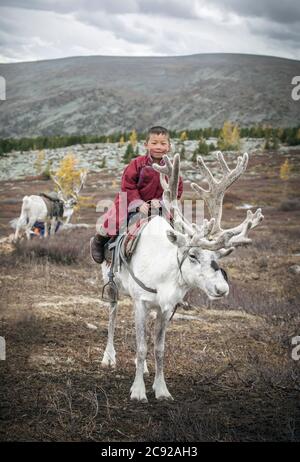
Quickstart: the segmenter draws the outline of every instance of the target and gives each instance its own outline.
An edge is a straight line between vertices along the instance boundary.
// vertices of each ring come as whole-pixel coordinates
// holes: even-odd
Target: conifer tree
[[[128,163],[133,159],[131,158],[135,157],[135,153],[133,147],[131,143],[128,143],[125,153],[123,157],[123,161],[126,163]]]

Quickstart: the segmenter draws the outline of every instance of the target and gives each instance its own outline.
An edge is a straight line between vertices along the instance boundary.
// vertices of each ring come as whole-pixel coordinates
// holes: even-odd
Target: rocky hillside
[[[153,124],[162,124],[174,129],[190,129],[211,126],[221,126],[226,119],[238,122],[244,126],[260,123],[269,123],[275,126],[294,126],[300,121],[300,102],[291,100],[291,81],[293,76],[300,75],[300,62],[286,59],[252,55],[224,54],[201,54],[181,57],[79,57],[33,62],[0,64],[0,75],[5,76],[7,87],[7,101],[0,101],[0,137],[12,137],[65,134],[96,134],[135,129],[144,130]]]

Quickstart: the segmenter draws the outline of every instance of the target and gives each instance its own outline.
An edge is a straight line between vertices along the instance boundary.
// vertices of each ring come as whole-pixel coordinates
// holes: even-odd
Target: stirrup
[[[118,300],[118,289],[116,284],[113,279],[113,275],[109,275],[109,281],[103,286],[102,290],[102,294],[101,296],[103,301],[110,302],[117,302]]]
[[[101,296],[103,301],[115,303],[118,301],[118,288],[114,280],[114,269],[115,259],[116,243],[114,240],[113,242],[108,245],[108,244],[105,245],[108,246],[109,250],[112,250],[112,260],[110,265],[110,269],[108,275],[108,282],[103,286],[102,290],[102,294]]]

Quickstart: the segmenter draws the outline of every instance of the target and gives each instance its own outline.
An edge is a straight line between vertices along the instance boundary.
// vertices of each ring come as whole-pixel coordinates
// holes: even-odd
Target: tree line
[[[134,131],[121,133],[117,132],[113,134],[105,135],[76,135],[48,136],[0,139],[0,155],[14,151],[26,151],[31,150],[54,149],[79,144],[112,143],[118,143],[121,145],[128,142],[132,145],[132,137],[136,138],[136,142],[146,139],[146,132],[138,132]],[[267,148],[276,148],[279,142],[289,145],[300,145],[300,125],[295,127],[275,128],[268,125],[257,125],[250,127],[240,127],[232,124],[236,131],[238,130],[240,138],[265,138]],[[201,128],[193,130],[186,130],[182,131],[170,130],[171,139],[190,140],[199,140],[203,145],[203,140],[213,137],[220,139],[224,130],[224,126],[221,128]],[[230,122],[225,122],[225,124],[230,124]]]

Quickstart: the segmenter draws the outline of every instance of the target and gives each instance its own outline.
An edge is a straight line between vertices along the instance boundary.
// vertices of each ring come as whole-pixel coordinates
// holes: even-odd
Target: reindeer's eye
[[[198,262],[198,260],[195,254],[193,254],[189,253],[189,259],[194,263]]]

